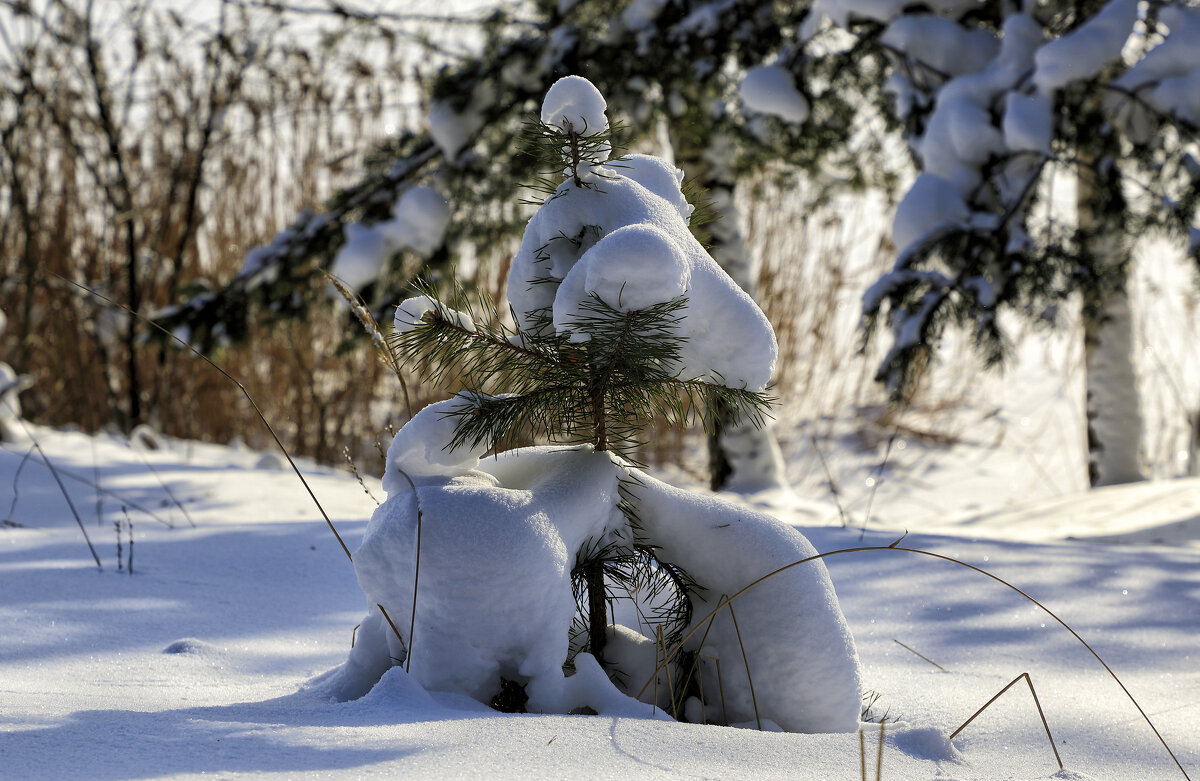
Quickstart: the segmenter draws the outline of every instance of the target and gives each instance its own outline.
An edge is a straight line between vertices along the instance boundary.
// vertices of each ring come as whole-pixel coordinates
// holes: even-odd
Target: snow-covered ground
[[[0,753],[4,778],[119,778],[209,775],[456,777],[722,777],[860,778],[859,735],[802,735],[600,716],[503,715],[460,697],[426,694],[396,669],[362,700],[332,704],[305,687],[308,681],[343,662],[366,606],[351,566],[297,479],[276,458],[232,448],[172,441],[152,452],[113,438],[38,428],[34,433],[61,475],[104,566],[98,570],[55,480],[27,445],[5,445],[0,454]],[[883,777],[891,779],[1183,778],[1131,702],[1082,645],[1031,603],[991,579],[948,562],[910,553],[874,551],[826,559],[863,661],[875,721],[886,715]],[[1100,491],[993,512],[947,507],[919,522],[907,512],[905,545],[981,566],[1019,586],[1070,624],[1111,665],[1156,724],[1190,774],[1200,769],[1200,639],[1200,481],[1176,480]],[[376,504],[352,476],[307,466],[314,491],[353,550]],[[892,543],[901,533],[874,521],[866,534],[817,521],[822,504],[779,501],[777,512],[800,526],[820,551]],[[1009,681],[1029,672],[1067,772],[1060,772],[1026,686],[1015,686],[951,742],[946,737]],[[133,527],[133,575],[118,569],[116,524],[127,516]],[[865,724],[867,778],[874,778],[878,724]],[[123,560],[129,557],[128,530],[121,531]],[[978,467],[963,457],[960,477]]]

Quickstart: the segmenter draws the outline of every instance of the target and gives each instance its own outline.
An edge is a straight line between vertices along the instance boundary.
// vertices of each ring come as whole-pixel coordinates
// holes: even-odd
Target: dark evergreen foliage
[[[819,57],[805,53],[789,38],[808,15],[808,5],[742,0],[710,7],[711,25],[697,25],[691,15],[709,3],[698,0],[676,0],[644,31],[630,31],[618,22],[624,2],[581,2],[560,14],[556,3],[537,3],[533,16],[517,24],[501,12],[490,18],[481,56],[444,67],[433,81],[430,98],[461,110],[477,111],[479,124],[465,151],[449,161],[425,131],[410,131],[368,153],[363,181],[339,193],[320,211],[304,212],[270,245],[255,251],[241,274],[216,289],[193,287],[181,292],[181,303],[158,316],[167,329],[186,328],[193,344],[206,351],[245,337],[248,318],[271,320],[301,317],[312,307],[328,300],[323,276],[343,242],[344,224],[388,219],[390,207],[406,189],[436,176],[454,211],[449,232],[457,241],[485,248],[516,235],[528,216],[521,194],[547,170],[516,141],[520,119],[535,109],[549,83],[571,73],[589,78],[630,124],[615,131],[620,140],[654,139],[661,121],[668,123],[675,143],[703,148],[718,134],[727,139],[735,170],[745,171],[768,162],[782,162],[833,186],[896,186],[896,166],[888,164],[878,133],[861,133],[863,98],[882,84],[882,52],[862,45],[829,44]],[[740,113],[722,108],[735,96],[739,71],[780,53],[814,106],[811,118],[799,127],[762,116],[749,123]],[[381,279],[360,293],[377,318],[383,320],[385,307],[411,294],[413,280],[398,271],[402,264],[394,261]],[[445,247],[423,263],[425,279],[447,277],[454,262],[455,247]],[[703,211],[692,226],[699,230]]]

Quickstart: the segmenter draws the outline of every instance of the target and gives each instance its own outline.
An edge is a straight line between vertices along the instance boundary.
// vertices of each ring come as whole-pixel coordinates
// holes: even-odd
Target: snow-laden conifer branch
[[[679,353],[686,340],[678,334],[679,313],[687,308],[687,299],[678,298],[640,310],[620,312],[597,297],[590,297],[570,326],[591,336],[586,343],[576,344],[546,328],[518,332],[501,325],[493,312],[482,321],[465,324],[461,312],[447,305],[431,305],[412,326],[392,333],[388,343],[401,364],[414,367],[433,382],[446,385],[458,381],[467,387],[469,403],[456,410],[455,447],[465,444],[503,450],[531,440],[566,443],[595,440],[598,417],[605,427],[604,446],[631,458],[642,442],[647,423],[659,418],[671,425],[682,425],[698,418],[710,427],[712,405],[720,403],[734,421],[761,425],[772,401],[769,394],[678,376]]]
[[[270,243],[251,252],[240,275],[211,289],[206,283],[182,292],[184,300],[160,313],[167,330],[185,328],[201,350],[245,338],[252,313],[275,321],[299,317],[326,299],[319,272],[331,265],[347,241],[347,225],[370,227],[389,220],[389,211],[404,191],[435,175],[456,216],[470,214],[470,220],[453,220],[449,229],[459,243],[487,247],[520,231],[528,214],[518,207],[522,186],[549,187],[556,177],[544,177],[539,185],[535,169],[562,171],[561,162],[540,166],[512,141],[518,117],[530,110],[551,74],[587,72],[630,121],[630,137],[653,137],[666,117],[675,143],[705,149],[720,137],[723,159],[734,175],[769,162],[781,162],[810,171],[836,171],[836,183],[826,178],[814,183],[818,188],[872,183],[895,184],[896,172],[874,127],[864,130],[863,100],[882,72],[883,58],[866,46],[849,52],[830,46],[827,56],[808,56],[789,37],[810,13],[806,4],[778,4],[768,9],[759,0],[678,0],[629,14],[610,5],[577,4],[560,12],[552,3],[529,9],[530,18],[521,22],[502,16],[488,18],[482,55],[442,68],[432,86],[428,129],[409,129],[365,154],[365,176],[320,209],[302,214]],[[812,105],[811,116],[795,127],[772,115],[725,111],[743,71],[779,54],[779,68],[788,70],[802,100]],[[400,298],[411,280],[393,271],[379,275],[365,299],[380,321],[386,304]],[[421,260],[426,268],[447,269],[457,248],[443,245]],[[589,136],[601,131],[590,123],[575,130]],[[607,136],[622,135],[619,126],[605,129]],[[872,165],[859,165],[862,156],[875,158]],[[386,270],[388,257],[374,264]]]
[[[387,339],[390,350],[400,364],[414,368],[434,384],[453,385],[460,382],[480,393],[500,387],[517,393],[525,392],[532,377],[540,377],[553,384],[569,384],[572,375],[557,377],[556,371],[563,363],[555,357],[555,340],[527,340],[524,335],[502,324],[491,301],[484,296],[471,297],[474,307],[467,306],[467,296],[461,288],[455,288],[452,307],[437,301],[432,287],[418,282],[417,289],[425,293],[419,300],[427,302],[428,309],[405,328],[394,330]],[[484,316],[478,321],[462,313],[467,308],[481,308]]]
[[[629,129],[621,123],[616,122],[598,127],[589,127],[586,120],[578,123],[560,120],[558,125],[549,123],[535,114],[530,114],[522,125],[519,140],[520,150],[533,161],[539,175],[533,178],[530,187],[546,195],[553,194],[564,178],[571,178],[577,187],[595,187],[595,183],[583,181],[580,172],[591,171],[626,146]]]

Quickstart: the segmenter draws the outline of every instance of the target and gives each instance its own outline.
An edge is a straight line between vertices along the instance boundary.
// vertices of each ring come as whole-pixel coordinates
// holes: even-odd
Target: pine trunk
[[[756,299],[758,269],[749,252],[743,232],[743,216],[735,198],[736,178],[723,154],[727,154],[723,144],[713,142],[706,149],[679,140],[685,133],[675,133],[676,164],[684,170],[687,176],[709,192],[719,218],[708,226],[712,232],[711,255],[738,285]],[[715,422],[708,443],[711,490],[749,492],[787,486],[783,457],[771,426],[734,425],[725,410],[714,409]]]
[[[596,560],[584,565],[584,578],[588,594],[589,622],[589,650],[599,663],[604,664],[603,654],[606,646],[608,621],[607,616],[606,591],[604,583],[604,561]],[[592,391],[593,445],[597,451],[607,451],[607,426],[603,385],[598,382]]]
[[[1078,227],[1085,238],[1085,249],[1094,259],[1096,269],[1120,270],[1120,280],[1115,289],[1104,293],[1092,289],[1085,293],[1084,316],[1086,410],[1089,483],[1094,487],[1144,480],[1139,457],[1142,435],[1142,421],[1133,352],[1133,320],[1127,289],[1128,280],[1129,250],[1124,242],[1120,216],[1113,207],[1124,202],[1119,197],[1100,189],[1105,186],[1120,187],[1119,181],[1094,183],[1091,176],[1081,176],[1077,182]]]

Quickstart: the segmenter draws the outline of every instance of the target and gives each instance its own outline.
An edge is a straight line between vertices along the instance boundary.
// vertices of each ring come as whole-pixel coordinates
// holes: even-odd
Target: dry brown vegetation
[[[50,0],[34,5],[7,2],[2,7],[4,79],[15,87],[0,97],[0,265],[0,306],[9,318],[0,356],[36,381],[23,398],[27,416],[43,424],[126,429],[143,422],[171,435],[222,442],[240,438],[263,448],[268,442],[233,386],[187,352],[147,341],[144,326],[65,281],[72,279],[144,315],[172,303],[196,280],[217,284],[237,273],[248,250],[266,242],[302,208],[316,206],[357,174],[363,153],[400,123],[416,121],[419,47],[366,20],[336,19],[323,30],[260,7],[223,1],[208,20],[185,18],[159,2],[114,6],[77,0]],[[245,385],[295,453],[336,462],[345,448],[372,467],[379,431],[406,418],[394,381],[367,350],[339,350],[353,322],[336,302],[305,322],[254,325],[246,341],[213,357]],[[757,208],[749,225],[763,259],[767,309],[781,332],[788,402],[812,397],[847,354],[847,335],[830,335],[847,281],[842,266],[841,234],[826,224],[775,226],[776,212]],[[499,248],[479,277],[499,300],[507,248]],[[683,437],[663,432],[647,457],[657,462],[679,454]],[[813,243],[825,261],[810,268],[795,263],[797,243]],[[445,394],[414,382],[409,385],[415,406]]]
[[[256,448],[270,445],[253,414],[227,380],[185,351],[146,340],[147,328],[65,281],[71,279],[145,315],[177,301],[195,280],[217,286],[237,273],[249,249],[266,243],[303,208],[316,207],[359,174],[364,153],[398,127],[419,122],[420,71],[432,50],[376,20],[332,17],[319,26],[259,3],[223,0],[206,21],[178,15],[162,0],[112,6],[80,0],[50,0],[33,5],[0,0],[0,68],[13,89],[0,96],[0,303],[10,322],[0,341],[0,357],[36,381],[23,398],[26,415],[39,423],[128,430],[143,421],[170,435],[220,442],[243,439]],[[760,263],[762,303],[779,334],[781,417],[799,409],[814,420],[881,403],[881,394],[871,380],[872,363],[856,355],[858,295],[889,259],[881,242],[883,204],[861,199],[812,208],[801,191],[771,173],[743,187],[751,248]],[[338,461],[346,447],[366,470],[378,468],[376,442],[387,427],[401,424],[407,413],[395,381],[369,350],[342,350],[354,321],[333,296],[330,306],[303,322],[252,324],[248,338],[212,357],[242,381],[291,450],[327,462]],[[492,246],[476,281],[499,302],[512,247]],[[643,456],[652,463],[678,459],[685,446],[683,433],[660,431]],[[408,384],[414,407],[443,396],[447,389],[424,387],[415,378]]]
[[[88,430],[146,422],[169,434],[219,441],[258,438],[254,419],[225,380],[185,351],[146,343],[144,326],[65,282],[72,279],[144,315],[172,302],[194,280],[223,281],[238,271],[248,249],[265,242],[303,207],[315,206],[355,175],[363,152],[412,115],[413,53],[402,41],[373,34],[369,25],[341,19],[333,31],[296,25],[284,15],[223,1],[206,21],[162,3],[115,4],[53,0],[0,5],[0,78],[9,87],[0,96],[0,306],[8,317],[0,357],[36,380],[23,399],[28,418],[53,425],[76,424]],[[215,357],[232,374],[241,378],[297,453],[335,460],[345,444],[368,440],[371,453],[380,415],[363,415],[375,399],[380,369],[366,352],[336,355],[346,327],[345,313],[331,309],[306,322],[278,328],[252,327],[249,340]]]

